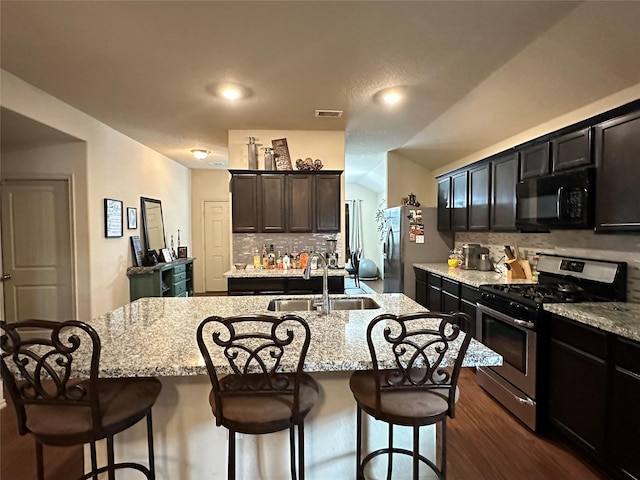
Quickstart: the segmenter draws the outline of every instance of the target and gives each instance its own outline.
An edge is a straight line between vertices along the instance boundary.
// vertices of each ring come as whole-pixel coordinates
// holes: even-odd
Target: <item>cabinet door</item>
[[[438,179],[438,194],[437,227],[438,231],[451,231],[451,177],[449,176]]]
[[[287,201],[288,207],[287,211],[288,221],[288,231],[293,233],[306,232],[312,232],[314,223],[313,194],[313,177],[311,174],[305,175],[294,174],[296,175],[288,175],[287,182]]]
[[[453,231],[466,231],[468,227],[468,196],[468,175],[466,171],[455,174],[451,178],[451,191],[453,208],[451,215],[451,227]]]
[[[525,179],[545,175],[550,172],[550,166],[551,150],[549,141],[544,143],[532,146],[522,150],[519,154],[520,158],[520,178]]]
[[[232,195],[232,228],[234,233],[255,233],[260,231],[260,226],[258,209],[259,187],[259,176],[256,174],[233,174],[231,185]]]
[[[489,230],[490,212],[489,206],[490,192],[490,174],[489,163],[484,164],[469,170],[469,185],[468,218],[468,230],[473,231],[485,231]]]
[[[281,232],[286,232],[285,200],[285,180],[286,178],[284,174],[261,174],[261,181],[261,231],[266,233]]]
[[[582,166],[587,166],[592,163],[591,150],[591,129],[587,128],[576,132],[573,132],[553,140],[552,141],[552,156],[553,172],[569,169]]]
[[[601,232],[612,231],[640,231],[640,188],[640,169],[638,163],[640,156],[640,111],[603,123],[595,127],[595,153],[597,169],[596,174],[596,231]]]
[[[549,414],[550,422],[579,449],[594,460],[601,463],[604,459],[606,417],[607,418],[608,367],[606,359],[608,348],[608,336],[604,332],[569,321],[554,317],[552,321],[552,336],[550,349]]]
[[[496,231],[515,231],[516,204],[515,187],[518,180],[519,169],[517,152],[497,159],[492,162],[492,184],[491,207],[491,230]]]
[[[640,344],[623,339],[617,339],[615,351],[616,355],[615,369],[613,383],[612,417],[610,433],[610,445],[611,468],[615,478],[631,480],[640,478],[640,462],[638,436],[640,429],[640,410],[638,402],[640,398]]]
[[[415,284],[415,288],[416,302],[422,306],[427,307],[427,297],[428,293],[427,284],[427,271],[413,267],[416,279]]]
[[[442,311],[441,294],[442,281],[442,277],[431,273],[427,273],[427,308],[431,311]]]
[[[315,181],[315,195],[316,203],[315,208],[316,232],[339,232],[341,225],[341,179],[340,174],[316,174]]]

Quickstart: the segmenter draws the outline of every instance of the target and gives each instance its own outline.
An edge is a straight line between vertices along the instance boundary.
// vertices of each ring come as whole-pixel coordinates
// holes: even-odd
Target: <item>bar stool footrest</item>
[[[385,448],[379,449],[370,453],[364,458],[360,464],[360,478],[357,480],[366,480],[364,473],[365,468],[368,463],[375,458],[381,455],[390,455],[397,454],[406,455],[413,458],[413,452],[409,450],[394,447],[390,448]],[[439,479],[444,479],[442,473],[434,463],[423,455],[418,454],[419,461],[426,465],[436,474]]]

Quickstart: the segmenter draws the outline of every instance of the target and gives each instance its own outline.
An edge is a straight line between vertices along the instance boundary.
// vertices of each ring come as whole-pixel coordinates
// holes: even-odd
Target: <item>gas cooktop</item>
[[[542,309],[544,303],[564,303],[606,301],[626,301],[626,263],[541,254],[537,266],[539,274],[539,283],[521,284],[497,284],[480,286],[482,300],[486,302],[499,305],[520,306],[530,309]]]

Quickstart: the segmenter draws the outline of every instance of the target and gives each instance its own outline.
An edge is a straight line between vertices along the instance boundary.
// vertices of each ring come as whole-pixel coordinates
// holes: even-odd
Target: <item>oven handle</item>
[[[497,311],[478,302],[477,307],[480,311],[484,311],[513,326],[530,330],[535,330],[535,324],[531,322],[524,320],[513,318],[498,311]]]

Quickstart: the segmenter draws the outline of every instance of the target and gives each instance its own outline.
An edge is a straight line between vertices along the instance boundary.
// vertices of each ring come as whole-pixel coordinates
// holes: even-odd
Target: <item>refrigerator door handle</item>
[[[387,259],[391,259],[393,256],[393,230],[391,226],[388,227],[385,243],[384,254],[385,252],[386,256]]]

